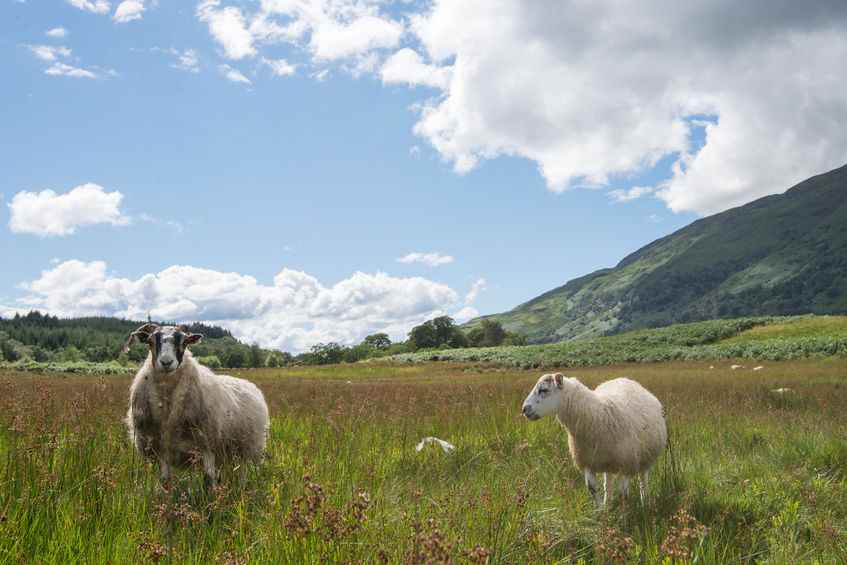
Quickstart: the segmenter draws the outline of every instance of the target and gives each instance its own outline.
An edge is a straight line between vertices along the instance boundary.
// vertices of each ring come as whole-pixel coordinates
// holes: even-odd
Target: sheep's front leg
[[[214,488],[217,482],[217,473],[215,465],[215,454],[208,450],[205,450],[202,455],[204,474],[205,482],[207,488]]]
[[[604,473],[604,492],[603,505],[604,507],[610,503],[613,497],[614,492],[614,488],[615,478],[614,474],[606,472],[608,473]]]
[[[622,476],[619,480],[618,485],[618,493],[621,498],[625,498],[628,496],[628,492],[630,483],[630,478],[626,476]]]
[[[598,482],[596,477],[593,472],[586,468],[584,471],[584,476],[587,487],[590,494],[595,504],[595,505],[599,507],[601,503],[598,490]]]

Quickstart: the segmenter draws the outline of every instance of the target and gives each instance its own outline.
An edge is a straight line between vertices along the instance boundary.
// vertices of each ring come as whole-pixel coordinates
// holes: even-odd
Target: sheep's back
[[[222,451],[249,458],[258,458],[264,451],[269,423],[268,409],[262,393],[254,384],[246,380],[225,375],[214,374],[203,379],[204,399],[208,413],[217,415],[219,446]]]
[[[667,440],[667,431],[661,403],[655,396],[637,382],[624,378],[619,378],[604,383],[596,388],[595,392],[604,403],[608,412],[608,420],[611,424],[614,441],[615,460],[620,461],[621,471],[630,474],[634,474],[650,468],[665,448]]]

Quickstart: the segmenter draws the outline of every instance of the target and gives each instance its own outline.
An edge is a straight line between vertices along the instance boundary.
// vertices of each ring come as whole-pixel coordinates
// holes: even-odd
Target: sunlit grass
[[[466,365],[352,366],[241,371],[265,391],[273,417],[267,464],[250,470],[244,485],[228,474],[218,491],[204,492],[200,472],[181,474],[170,492],[159,489],[154,468],[138,460],[125,439],[121,424],[129,381],[126,377],[48,376],[5,372],[0,378],[0,563],[134,563],[142,561],[209,563],[481,562],[498,563],[656,562],[672,558],[707,563],[753,562],[798,563],[839,563],[847,559],[847,424],[847,360],[766,363],[764,370],[729,370],[729,362],[644,364],[565,371],[593,385],[614,376],[629,375],[654,391],[667,407],[672,447],[660,460],[651,485],[651,502],[645,509],[635,496],[605,512],[595,512],[577,470],[570,464],[564,434],[553,419],[530,424],[519,417],[519,405],[539,372]],[[458,446],[450,455],[434,447],[417,454],[414,444],[432,434]],[[791,397],[772,393],[775,388],[790,388]]]

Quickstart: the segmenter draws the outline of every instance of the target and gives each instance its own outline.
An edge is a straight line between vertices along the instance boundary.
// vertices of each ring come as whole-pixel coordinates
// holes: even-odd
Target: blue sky
[[[714,170],[725,140],[769,135],[735,119],[750,102],[703,86],[682,93],[669,86],[675,63],[643,81],[662,84],[626,96],[653,100],[656,88],[672,101],[665,112],[641,101],[621,114],[621,101],[590,96],[602,83],[569,94],[540,78],[528,94],[523,86],[544,60],[485,76],[486,62],[472,49],[483,40],[471,34],[461,43],[436,26],[457,25],[471,5],[386,3],[350,0],[341,14],[322,1],[305,2],[318,18],[267,3],[146,3],[138,19],[116,22],[117,2],[42,2],[0,2],[0,59],[6,87],[0,91],[0,150],[3,166],[0,242],[6,267],[0,271],[0,304],[7,313],[36,306],[63,315],[91,314],[132,315],[146,309],[163,316],[216,318],[246,338],[281,348],[302,349],[311,341],[360,339],[365,332],[387,329],[399,337],[408,325],[435,313],[491,313],[506,310],[576,276],[614,264],[625,255],[703,215],[787,188],[814,167],[835,166],[844,149],[837,144],[815,162],[792,161],[768,178],[753,153],[734,169]],[[266,295],[243,278],[233,287],[191,282],[196,299],[162,282],[141,302],[133,294],[142,278],[184,266],[254,279],[257,286],[270,287],[283,268],[318,281],[304,303]],[[16,195],[52,190],[57,197],[90,182],[102,193],[122,195],[110,221],[89,210],[62,212],[59,200],[28,211]],[[249,24],[259,21],[306,26],[307,32],[269,40]],[[386,288],[368,299],[350,278],[356,273],[387,275]],[[25,227],[35,216],[55,213],[74,233],[46,234],[42,225]],[[453,258],[440,266],[397,261],[409,253],[437,253]],[[386,71],[393,55],[406,48],[420,55],[420,65],[397,65],[394,75]],[[241,297],[219,314],[214,289]],[[563,69],[541,77],[575,76],[581,71],[564,55]],[[267,60],[285,61],[292,74],[275,77]],[[563,106],[539,115],[536,94]],[[423,295],[391,314],[396,301],[418,291]],[[195,62],[179,69],[178,56],[189,50]],[[591,40],[604,52],[611,50],[608,37]],[[704,59],[717,48],[704,42]],[[788,124],[803,135],[807,124]],[[617,68],[619,85],[630,76]],[[67,76],[74,69],[94,76]]]

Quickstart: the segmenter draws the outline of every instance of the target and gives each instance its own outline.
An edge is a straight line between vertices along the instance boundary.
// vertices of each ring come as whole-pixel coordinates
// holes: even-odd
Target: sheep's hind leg
[[[598,490],[598,482],[596,477],[594,473],[588,469],[584,469],[584,475],[585,481],[589,492],[596,506],[600,508],[601,502]]]
[[[170,483],[171,477],[171,467],[169,463],[165,457],[159,457],[160,477],[161,486],[166,487]]]
[[[217,481],[217,471],[215,465],[215,455],[210,451],[204,451],[202,455],[204,474],[205,484],[208,489],[215,488]]]
[[[648,497],[648,487],[649,469],[639,474],[639,488],[640,496],[642,504],[644,504]]]

